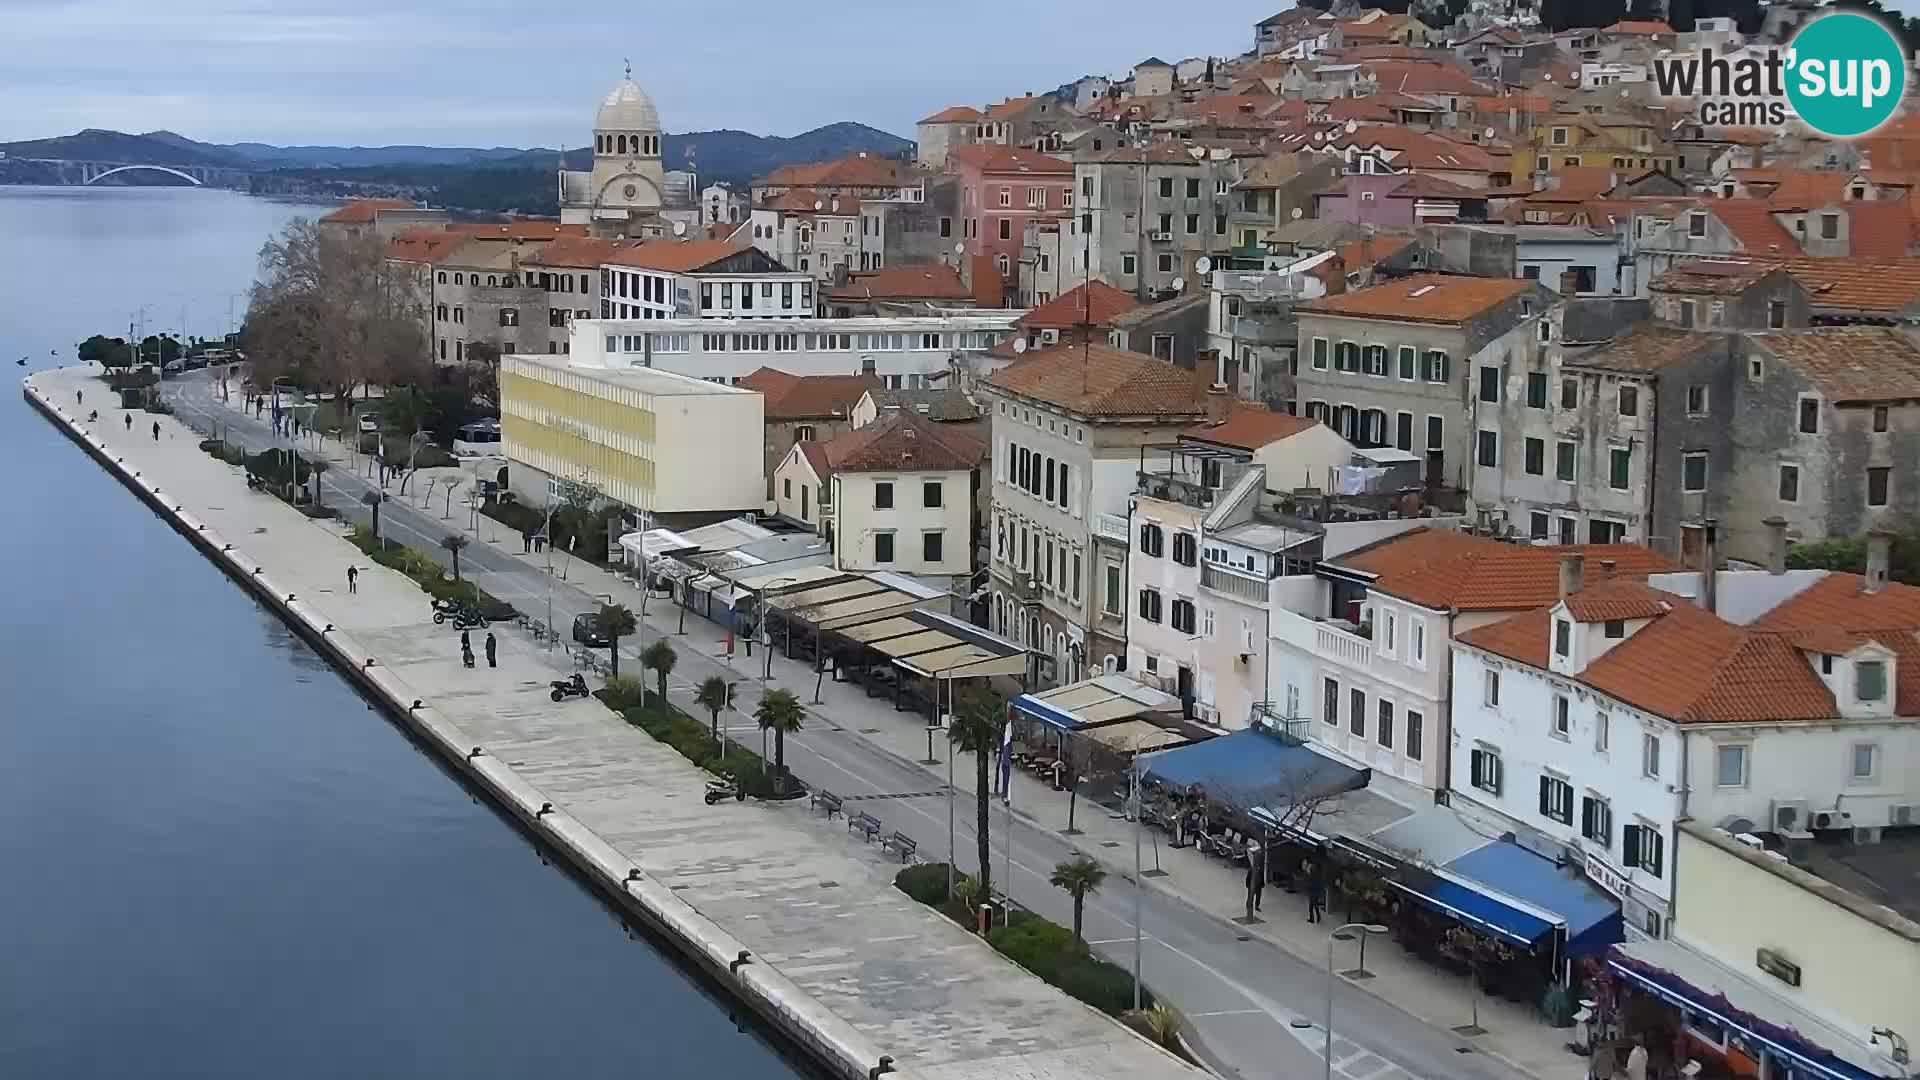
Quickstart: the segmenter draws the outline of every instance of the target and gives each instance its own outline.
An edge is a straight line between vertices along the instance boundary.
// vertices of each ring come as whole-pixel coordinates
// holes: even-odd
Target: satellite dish
[[[1496,135],[1496,129],[1489,125],[1484,132],[1484,137],[1488,139],[1493,139]]]
[[[1213,161],[1218,161],[1227,160],[1231,155],[1231,151],[1224,147],[1216,147],[1211,150],[1210,155]]]
[[[1208,257],[1203,256],[1196,261],[1195,268],[1197,273],[1204,275],[1210,272],[1212,268],[1212,260]]]
[[[1027,341],[1023,338],[1015,338],[1013,345],[1013,350],[1016,355],[1023,354],[1027,349]]]
[[[1188,147],[1188,155],[1194,160],[1198,161],[1202,159],[1207,155],[1207,151],[1205,147],[1198,146]]]
[[[676,237],[684,236],[687,230],[687,224],[683,221],[675,221],[673,224],[673,231]]]
[[[1186,282],[1184,277],[1175,277],[1171,283],[1171,288],[1176,292],[1180,292],[1184,291]]]
[[[1294,207],[1291,212],[1291,218],[1294,220],[1299,220],[1303,215],[1303,209],[1299,207]]]
[[[1356,119],[1349,119],[1345,125],[1345,129],[1348,134],[1356,132],[1359,125]]]
[[[965,242],[957,242],[954,246],[953,251],[955,255],[964,255],[966,248]]]
[[[826,205],[824,201],[816,199],[813,208],[817,211],[823,210]]]

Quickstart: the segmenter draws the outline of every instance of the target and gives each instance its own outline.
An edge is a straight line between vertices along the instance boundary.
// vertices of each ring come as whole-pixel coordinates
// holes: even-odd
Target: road
[[[1131,852],[1114,852],[1109,883],[1086,902],[1086,937],[1105,958],[1129,968],[1133,963],[1134,906],[1140,904],[1145,982],[1182,1012],[1194,1047],[1216,1072],[1248,1080],[1321,1075],[1327,986],[1326,970],[1155,889],[1134,890],[1122,877],[1131,874]],[[948,821],[946,764],[929,768],[880,748],[858,729],[870,717],[811,715],[803,731],[787,739],[787,763],[802,779],[855,800],[886,800],[876,815],[922,841],[922,854],[942,858]],[[1526,1075],[1487,1055],[1464,1049],[1463,1040],[1341,980],[1337,985],[1333,1072],[1347,1080],[1511,1080]],[[597,610],[602,600],[509,548],[519,537],[506,527],[482,518],[482,538],[461,554],[462,575],[528,614],[542,618],[550,597],[553,625],[566,627],[578,612]],[[1071,899],[1046,881],[1054,865],[1079,853],[1054,832],[996,810],[992,820],[995,880],[1021,904],[1058,923],[1071,923]],[[268,424],[218,402],[206,371],[168,381],[167,397],[183,421],[256,451],[279,444]],[[469,520],[457,505],[448,521],[437,506],[424,510],[411,500],[391,497],[382,506],[381,527],[387,537],[444,560],[439,540]],[[760,681],[763,656],[735,662],[681,646],[673,680],[675,698],[690,704],[691,689],[711,674],[748,684]],[[360,497],[374,486],[367,477],[337,466],[322,475],[326,502],[364,525],[369,515]],[[647,623],[622,651],[623,667],[639,675],[638,653],[678,609],[650,611]],[[971,796],[962,795],[958,812],[958,864],[965,870],[974,864]],[[811,688],[813,674],[806,665],[775,656],[774,675]],[[760,732],[742,715],[728,729],[749,744]],[[918,719],[889,717],[890,722],[919,724]],[[969,770],[973,763],[963,755],[956,767]]]

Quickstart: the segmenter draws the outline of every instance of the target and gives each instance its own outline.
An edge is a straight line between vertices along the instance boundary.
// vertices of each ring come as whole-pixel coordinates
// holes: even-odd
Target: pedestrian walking
[[[160,433],[160,427],[156,420],[152,426],[152,433],[154,441],[158,441]]]
[[[470,633],[466,630],[462,630],[460,636],[461,646],[464,652],[471,652]]]
[[[475,668],[475,659],[474,654],[471,648],[463,642],[462,655],[463,667],[470,669]]]
[[[522,534],[523,544],[523,553],[530,553],[532,546],[532,535],[531,530],[523,530]]]
[[[494,633],[488,632],[484,644],[485,653],[489,668],[496,668],[496,639]]]
[[[349,589],[350,594],[357,594],[357,583],[358,571],[355,566],[349,565],[346,572]]]
[[[1325,904],[1326,888],[1325,882],[1319,863],[1314,863],[1309,870],[1308,891],[1308,923],[1321,923]]]
[[[1267,883],[1267,861],[1264,847],[1255,841],[1249,840],[1247,849],[1249,868],[1249,887],[1253,912],[1261,912],[1264,889]]]
[[[131,426],[131,413],[129,412],[124,414],[125,426],[130,432]]]
[[[93,422],[97,421],[98,417],[97,409],[89,412],[88,422]]]
[[[76,390],[76,404],[78,405],[83,403],[83,398],[84,390]]]

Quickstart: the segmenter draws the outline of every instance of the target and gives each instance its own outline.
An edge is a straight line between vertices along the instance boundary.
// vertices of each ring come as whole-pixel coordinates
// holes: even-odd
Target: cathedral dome
[[[605,98],[598,112],[595,127],[603,131],[656,132],[660,130],[659,118],[654,103],[640,86],[629,77],[618,84]]]

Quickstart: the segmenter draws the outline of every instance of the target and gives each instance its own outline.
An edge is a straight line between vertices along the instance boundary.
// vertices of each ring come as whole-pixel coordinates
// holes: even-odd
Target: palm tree
[[[1057,864],[1049,880],[1051,884],[1070,893],[1073,903],[1073,920],[1072,931],[1075,942],[1080,942],[1082,938],[1084,907],[1086,897],[1099,889],[1107,875],[1107,871],[1096,861],[1084,855]]]
[[[1157,1002],[1146,1009],[1130,1014],[1151,1040],[1168,1049],[1177,1049],[1183,1020],[1177,1010],[1162,1002]]]
[[[610,603],[602,606],[596,615],[598,624],[608,638],[610,655],[610,670],[612,678],[618,678],[619,638],[634,631],[637,624],[632,612],[624,606]]]
[[[990,895],[991,886],[989,812],[991,801],[991,779],[992,757],[999,748],[1003,724],[1003,702],[991,692],[967,693],[954,709],[948,735],[957,749],[975,754],[976,812],[976,836],[978,847],[978,875],[983,895]]]
[[[804,710],[796,696],[784,689],[770,689],[765,691],[756,710],[755,716],[760,728],[773,732],[775,739],[775,788],[777,793],[783,793],[787,774],[784,762],[784,735],[802,730]]]
[[[362,495],[361,501],[371,509],[371,528],[373,537],[378,543],[381,539],[380,530],[380,507],[385,498],[384,493],[377,490],[371,490]]]
[[[313,483],[312,500],[313,505],[317,511],[322,505],[322,491],[321,476],[330,466],[330,462],[323,458],[317,456],[307,461]]]
[[[457,533],[450,533],[440,540],[440,546],[450,554],[451,560],[451,566],[456,582],[461,581],[460,564],[460,552],[470,544],[470,538],[463,534]]]
[[[656,674],[658,693],[658,707],[664,710],[667,706],[667,687],[668,677],[677,664],[677,654],[669,642],[662,638],[657,638],[654,643],[646,647],[640,658],[644,668],[652,671]]]
[[[717,746],[720,742],[720,736],[718,719],[721,712],[733,705],[734,685],[716,674],[705,679],[700,686],[696,694],[696,702],[709,710],[711,717],[711,737]]]

